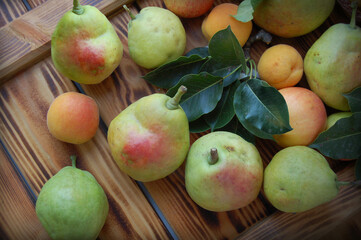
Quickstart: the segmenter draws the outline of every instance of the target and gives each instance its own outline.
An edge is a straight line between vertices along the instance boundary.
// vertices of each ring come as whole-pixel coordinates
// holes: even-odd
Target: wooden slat
[[[168,239],[168,234],[162,223],[134,181],[120,171],[111,157],[104,133],[99,129],[95,137],[85,144],[75,145],[63,143],[53,138],[48,132],[46,122],[46,114],[49,106],[55,97],[64,92],[76,90],[71,82],[57,74],[49,57],[6,83],[0,89],[0,133],[1,139],[36,195],[37,195],[46,181],[63,167],[70,165],[69,156],[74,154],[78,156],[77,166],[92,173],[106,192],[110,206],[110,211],[105,225],[100,235],[100,239],[115,239],[116,237],[124,239]]]
[[[0,211],[0,239],[50,239],[42,226],[36,215],[34,207],[34,201],[24,185],[25,184],[19,176],[7,155],[5,154],[4,149],[0,146],[0,194],[1,198]]]
[[[46,59],[0,87],[0,137],[20,168],[33,191],[38,194],[43,184],[60,169],[69,164],[69,155],[75,154],[79,156],[78,166],[93,173],[105,190],[110,201],[110,212],[105,226],[100,235],[100,239],[126,238],[131,239],[164,239],[170,237],[159,219],[135,183],[119,171],[110,155],[104,132],[100,130],[92,141],[78,146],[61,143],[50,136],[46,128],[45,115],[48,107],[54,97],[65,91],[77,91],[69,80],[61,76],[54,68],[50,58]],[[299,236],[304,229],[313,232],[314,228],[300,228],[308,224],[314,224],[313,218],[322,231],[316,231],[316,235],[307,232],[306,236],[323,236],[325,227],[329,222],[329,216],[322,213],[325,211],[331,215],[335,212],[323,207],[317,208],[309,215],[305,213],[300,217],[289,218],[287,214],[276,211],[266,200],[262,192],[257,200],[245,208],[230,212],[214,213],[201,209],[189,197],[184,188],[184,165],[174,173],[162,180],[144,184],[152,197],[180,239],[233,239],[243,232],[242,237],[251,237],[270,238],[279,236],[277,231],[271,231],[274,228],[286,232],[285,238],[293,238],[289,235],[297,228]],[[142,97],[162,90],[145,82],[141,77],[148,71],[140,68],[130,59],[127,47],[127,32],[126,28],[129,18],[125,12],[120,12],[111,20],[124,45],[124,57],[120,65],[108,79],[97,85],[82,85],[85,92],[96,100],[100,107],[100,113],[106,125],[120,112],[130,104]],[[329,19],[316,31],[304,37],[293,39],[274,38],[273,43],[287,43],[296,47],[303,57],[308,48],[328,26],[342,19],[336,9]],[[199,31],[203,16],[195,19],[181,19],[187,30],[187,49],[208,44]],[[359,199],[353,195],[359,193],[352,190],[343,190],[335,201],[341,205],[335,206],[340,212],[343,207],[350,214],[350,206]],[[256,144],[266,165],[280,148],[273,142],[260,140]],[[25,30],[25,36],[31,39],[34,32],[41,34],[50,30],[34,28],[33,23],[39,23],[42,11],[34,20],[35,14],[24,22],[15,23],[12,27],[20,31],[26,22],[30,25]],[[338,170],[341,177],[345,180],[351,177],[353,163],[335,164],[331,166]],[[262,43],[256,43],[252,49],[251,56],[257,61],[267,46]],[[142,8],[149,5],[164,6],[161,0],[139,1],[138,5]],[[349,214],[336,213],[331,219],[335,222],[353,217]],[[191,135],[192,142],[205,133]],[[38,36],[30,41],[33,45],[39,44]],[[38,59],[50,55],[47,49]],[[26,68],[34,63],[37,58],[31,58],[31,64],[22,66]],[[269,233],[260,230],[260,226],[270,229]],[[26,205],[26,212],[31,212],[31,207]],[[43,3],[30,13],[41,7],[49,3]],[[0,37],[0,43],[9,43]],[[132,11],[136,13],[138,9],[131,7]],[[287,227],[288,221],[295,225]],[[99,0],[90,2],[98,5]],[[4,232],[1,224],[0,233]],[[217,0],[215,4],[224,2]],[[333,200],[329,206],[334,206]],[[318,221],[323,221],[319,226]],[[33,230],[28,233],[34,234]],[[21,51],[21,47],[16,47]]]
[[[338,196],[333,200],[320,206],[305,212],[295,214],[278,212],[261,221],[251,228],[240,235],[238,239],[255,239],[259,240],[266,239],[319,239],[328,235],[330,231],[334,230],[338,226],[351,217],[356,213],[360,214],[361,208],[361,188],[351,187],[342,187]],[[339,181],[355,181],[354,167],[351,166],[337,173]],[[353,239],[351,238],[343,238],[352,234],[353,229],[343,228],[343,234],[342,239]]]
[[[51,35],[53,32],[58,21],[65,12],[71,10],[73,1],[67,0],[68,1],[49,0],[39,6],[8,24],[0,29],[0,85],[18,72],[29,67],[50,54],[50,45]],[[84,5],[90,4],[93,5],[106,15],[112,14],[119,9],[125,4],[131,2],[131,0],[98,0],[94,1],[90,0],[84,0],[80,3]]]
[[[205,210],[197,206],[190,198],[185,189],[184,182],[184,165],[174,173],[164,179],[144,184],[154,200],[161,210],[177,235],[181,239],[198,239],[207,238],[211,239],[234,238],[241,232],[256,222],[264,218],[271,213],[266,208],[261,199],[258,199],[248,206],[236,211],[221,213],[213,213]],[[134,64],[130,57],[127,45],[127,25],[130,19],[126,12],[117,15],[112,21],[124,45],[124,55],[120,65],[111,76],[100,84],[96,85],[82,85],[82,87],[87,94],[98,100],[101,107],[101,115],[107,127],[111,120],[130,104],[140,98],[155,92],[163,92],[161,89],[149,84],[140,77],[148,71]],[[197,18],[193,19],[181,19],[187,31],[187,50],[200,46],[205,46],[207,43],[200,31],[202,18]],[[138,5],[142,8],[149,5],[156,6],[163,6],[162,1],[137,1]],[[201,135],[192,134],[191,139],[193,141]],[[137,9],[131,6],[131,11],[137,15]]]
[[[4,0],[0,1],[0,27],[1,27],[5,26],[8,23],[12,21],[22,15],[26,12],[26,9],[24,5],[21,0]]]
[[[27,1],[29,5],[32,9],[39,6],[45,2],[49,0],[25,0]]]

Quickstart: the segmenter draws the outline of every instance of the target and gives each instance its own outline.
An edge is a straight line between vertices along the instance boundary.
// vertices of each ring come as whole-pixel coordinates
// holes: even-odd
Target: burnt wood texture
[[[123,58],[118,68],[102,83],[95,85],[76,84],[59,73],[55,68],[50,57],[50,37],[55,26],[62,14],[71,9],[72,1],[42,0],[3,0],[0,4],[0,162],[0,239],[50,239],[35,215],[36,198],[45,182],[62,168],[71,164],[70,155],[78,155],[77,167],[92,173],[106,192],[110,207],[108,218],[98,238],[103,239],[319,239],[334,239],[338,236],[353,239],[360,237],[361,227],[358,221],[361,213],[361,189],[351,188],[343,188],[337,198],[328,203],[303,213],[291,214],[280,212],[270,205],[262,190],[258,198],[246,207],[233,211],[216,213],[205,210],[196,205],[187,194],[184,183],[184,164],[170,176],[154,182],[142,183],[133,180],[119,170],[111,156],[106,137],[108,127],[112,119],[133,102],[150,94],[165,91],[146,82],[142,77],[148,70],[140,67],[131,60],[127,46],[127,27],[130,17],[121,5],[126,4],[135,15],[143,8],[150,6],[166,7],[161,0],[140,0],[136,1],[114,0],[85,0],[79,2],[96,6],[109,18],[124,46]],[[80,92],[90,96],[97,102],[100,110],[101,124],[94,138],[88,142],[80,145],[74,145],[61,142],[55,139],[49,134],[46,123],[46,113],[54,98],[67,91]],[[327,28],[336,23],[350,21],[341,7],[336,4],[331,16],[316,30],[302,37],[286,39],[273,36],[272,44],[285,43],[294,46],[304,58],[308,49]],[[187,34],[186,52],[195,47],[200,47],[208,44],[201,32],[201,25],[205,16],[192,19],[181,19]],[[342,162],[329,159],[329,163],[342,181],[351,181],[355,179],[354,168],[354,161]],[[266,166],[272,158],[281,148],[272,141],[257,139],[256,145]],[[251,56],[257,63],[262,53],[269,47],[265,43],[257,42],[251,47]],[[208,132],[199,134],[190,134],[192,142]],[[298,85],[307,87],[305,76]],[[216,0],[214,6],[224,2],[240,2]],[[259,28],[253,24],[253,35]]]

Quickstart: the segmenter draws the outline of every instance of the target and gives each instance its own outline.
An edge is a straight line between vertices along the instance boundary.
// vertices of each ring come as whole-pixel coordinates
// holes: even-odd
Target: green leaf
[[[223,82],[221,77],[214,76],[205,72],[198,74],[189,74],[181,78],[181,79],[177,85],[168,90],[167,95],[170,96],[174,96],[180,86],[182,85],[186,86],[188,90],[182,97],[180,104],[186,114],[188,118],[189,122],[193,121],[197,119],[204,114],[211,112],[216,106],[222,95],[223,86]]]
[[[359,87],[355,89],[351,92],[343,95],[347,98],[349,106],[350,106],[351,112],[361,112],[361,87]]]
[[[229,66],[235,66],[242,65],[242,69],[245,73],[246,69],[246,63],[244,53],[242,48],[237,39],[231,30],[230,25],[226,29],[218,31],[211,39],[209,43],[209,50],[210,56],[218,62],[222,63]]]
[[[277,89],[272,87],[264,81],[257,79],[250,79],[241,84],[236,91],[234,99],[234,106],[237,117],[244,127],[253,134],[258,137],[268,139],[273,139],[272,135],[285,133],[293,129],[289,124],[288,108],[284,99]]]
[[[200,47],[194,48],[185,54],[185,56],[197,55],[202,58],[205,58],[209,56],[208,46],[204,47]]]
[[[342,118],[337,121],[332,127],[325,131],[320,134],[316,139],[309,147],[318,149],[324,155],[334,159],[355,159],[361,156],[361,112],[356,112],[351,116],[346,118]]]
[[[355,167],[355,172],[356,180],[361,180],[361,156],[356,160]]]
[[[235,114],[233,106],[233,100],[235,91],[239,85],[241,83],[237,82],[236,83],[224,89],[222,97],[213,111],[203,116],[208,125],[210,126],[212,131],[223,127],[231,121]]]
[[[252,134],[246,129],[243,126],[239,121],[237,117],[234,117],[227,125],[222,128],[221,128],[216,131],[226,131],[234,133],[240,136],[247,141],[251,143],[255,144],[255,136]]]
[[[201,67],[207,59],[196,55],[192,55],[190,56],[182,56],[175,60],[165,64],[146,74],[143,78],[150,83],[161,88],[165,88],[168,89],[176,85],[183,76],[189,74],[199,73]]]
[[[243,22],[248,22],[252,20],[253,18],[253,13],[256,8],[262,1],[263,0],[243,0],[238,7],[236,15],[231,15],[237,20]]]
[[[189,122],[189,129],[191,133],[200,133],[206,131],[210,129],[210,127],[204,119],[203,116],[191,122]]]
[[[215,76],[218,76],[224,78],[223,85],[224,87],[228,86],[240,78],[242,71],[240,65],[233,66],[227,65],[221,62],[217,62],[214,58],[211,57],[205,62],[201,68],[200,72],[207,72]]]

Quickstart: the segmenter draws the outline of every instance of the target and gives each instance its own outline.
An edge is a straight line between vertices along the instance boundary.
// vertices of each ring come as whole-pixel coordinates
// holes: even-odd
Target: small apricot
[[[252,30],[252,22],[250,21],[245,23],[237,20],[231,16],[237,14],[238,5],[231,3],[222,3],[213,8],[207,17],[203,20],[202,27],[202,32],[205,37],[208,41],[212,38],[215,33],[221,30],[226,29],[229,25],[232,31],[238,40],[241,46],[244,46],[250,35]]]
[[[258,63],[257,69],[261,79],[265,81],[269,84],[277,89],[294,86],[301,80],[303,73],[303,58],[295,48],[289,45],[283,44],[279,44],[269,48],[262,54]]]
[[[99,110],[97,105],[93,98],[77,92],[67,92],[56,97],[50,106],[47,113],[47,125],[50,133],[57,139],[64,142],[75,144],[80,144],[88,141],[95,135],[99,125]]]

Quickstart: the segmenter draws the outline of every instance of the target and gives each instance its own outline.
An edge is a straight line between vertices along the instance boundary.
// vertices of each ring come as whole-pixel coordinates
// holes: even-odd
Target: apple
[[[75,144],[81,144],[87,142],[95,135],[99,125],[99,110],[97,105],[93,98],[77,92],[68,92],[60,95],[54,99],[49,108],[47,114],[47,126],[50,133],[57,139],[64,142]]]
[[[230,132],[219,131],[210,133],[203,136],[196,140],[192,145],[188,154],[185,167],[185,183],[186,189],[191,199],[201,207],[208,210],[218,212],[234,210],[246,206],[256,199],[260,191],[263,179],[263,164],[259,153],[256,147],[239,136]]]
[[[214,0],[164,0],[164,2],[167,8],[174,13],[180,17],[187,18],[193,18],[198,17],[204,14],[213,6]]]

